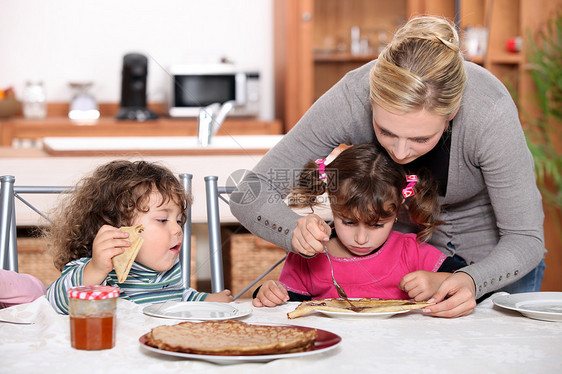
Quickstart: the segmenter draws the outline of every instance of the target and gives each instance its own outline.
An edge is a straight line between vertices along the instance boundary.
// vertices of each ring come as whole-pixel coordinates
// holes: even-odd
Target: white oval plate
[[[405,313],[412,311],[410,310],[406,310],[390,312],[370,313],[345,312],[337,312],[333,311],[317,310],[317,312],[324,314],[331,317],[340,318],[347,318],[345,319],[354,318],[367,318],[384,319],[392,317],[393,315]]]
[[[226,303],[193,301],[191,302],[169,301],[161,304],[154,304],[146,306],[142,312],[150,316],[183,320],[197,320],[201,321],[208,320],[222,320],[233,319],[243,317],[253,313],[251,308],[238,309],[239,307]]]
[[[528,293],[511,294],[498,296],[493,299],[493,303],[498,306],[507,309],[517,311],[529,318],[537,319],[547,321],[562,322],[562,292],[530,292]]]

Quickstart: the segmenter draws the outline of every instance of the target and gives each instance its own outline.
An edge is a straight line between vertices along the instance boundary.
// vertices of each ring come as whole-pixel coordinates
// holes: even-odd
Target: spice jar
[[[71,344],[73,348],[85,350],[94,350],[111,349],[115,346],[116,306],[119,293],[117,288],[109,286],[93,285],[95,286],[82,286],[73,288],[68,290],[71,339]]]
[[[44,119],[47,114],[47,107],[46,96],[43,84],[41,81],[33,82],[35,81],[27,81],[23,93],[23,114],[26,119]]]

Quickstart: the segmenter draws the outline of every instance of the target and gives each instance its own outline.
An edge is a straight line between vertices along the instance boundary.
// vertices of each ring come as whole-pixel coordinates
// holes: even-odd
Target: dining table
[[[299,302],[288,302],[275,307],[253,307],[250,300],[240,300],[228,304],[245,313],[234,319],[248,323],[294,325],[317,329],[337,338],[325,347],[307,352],[273,355],[261,360],[251,356],[247,361],[239,356],[224,360],[209,360],[207,356],[188,355],[176,356],[160,350],[147,348],[141,339],[154,327],[184,322],[183,318],[175,319],[148,312],[150,307],[119,299],[117,305],[115,346],[110,349],[95,351],[78,350],[71,347],[69,316],[56,313],[44,296],[30,303],[18,305],[0,310],[0,373],[185,373],[261,373],[309,374],[332,373],[511,373],[562,373],[562,323],[529,318],[516,311],[494,306],[493,299],[506,293],[496,293],[478,304],[470,315],[452,319],[431,317],[418,310],[381,317],[372,316],[360,317],[356,313],[345,316],[314,312],[298,318],[288,319],[287,313],[293,311]]]

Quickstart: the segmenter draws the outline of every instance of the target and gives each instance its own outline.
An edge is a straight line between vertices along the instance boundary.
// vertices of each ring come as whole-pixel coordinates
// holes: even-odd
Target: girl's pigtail
[[[321,203],[317,201],[317,197],[324,194],[327,189],[327,183],[325,165],[323,162],[310,161],[305,166],[299,177],[296,185],[292,187],[288,199],[288,206],[295,208],[310,208]]]
[[[420,170],[417,176],[418,180],[414,186],[414,194],[406,199],[405,203],[412,221],[421,226],[421,229],[416,236],[419,241],[427,242],[430,238],[436,226],[443,223],[437,219],[440,212],[440,205],[438,201],[438,191],[437,186],[426,170]]]

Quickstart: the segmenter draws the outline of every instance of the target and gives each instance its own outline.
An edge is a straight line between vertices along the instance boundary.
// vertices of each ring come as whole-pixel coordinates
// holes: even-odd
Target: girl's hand
[[[409,297],[417,301],[423,301],[427,300],[435,294],[441,285],[443,281],[451,275],[451,273],[422,271],[414,271],[404,276],[400,283],[399,288],[407,293]]]
[[[307,256],[313,256],[323,251],[323,247],[322,242],[328,242],[331,231],[330,226],[324,222],[324,220],[315,214],[310,214],[297,220],[297,226],[293,232],[292,245],[293,249],[297,252]]]
[[[224,302],[226,303],[234,301],[234,299],[230,290],[226,289],[225,290],[215,293],[210,294],[206,297],[205,301],[214,302]]]
[[[99,230],[92,244],[92,260],[85,266],[83,277],[83,284],[88,285],[101,284],[113,268],[113,263],[111,259],[115,256],[123,253],[125,248],[131,244],[127,239],[129,234],[109,225],[103,225]]]
[[[438,290],[429,301],[434,301],[438,304],[427,307],[423,311],[432,316],[439,317],[453,318],[467,315],[471,313],[476,305],[475,294],[475,283],[471,276],[462,272],[458,272],[451,275],[446,279],[442,283]]]
[[[264,307],[262,306],[273,307],[282,304],[290,299],[287,291],[281,283],[277,281],[271,280],[267,280],[260,288],[256,297],[252,300],[252,304],[256,307]]]

